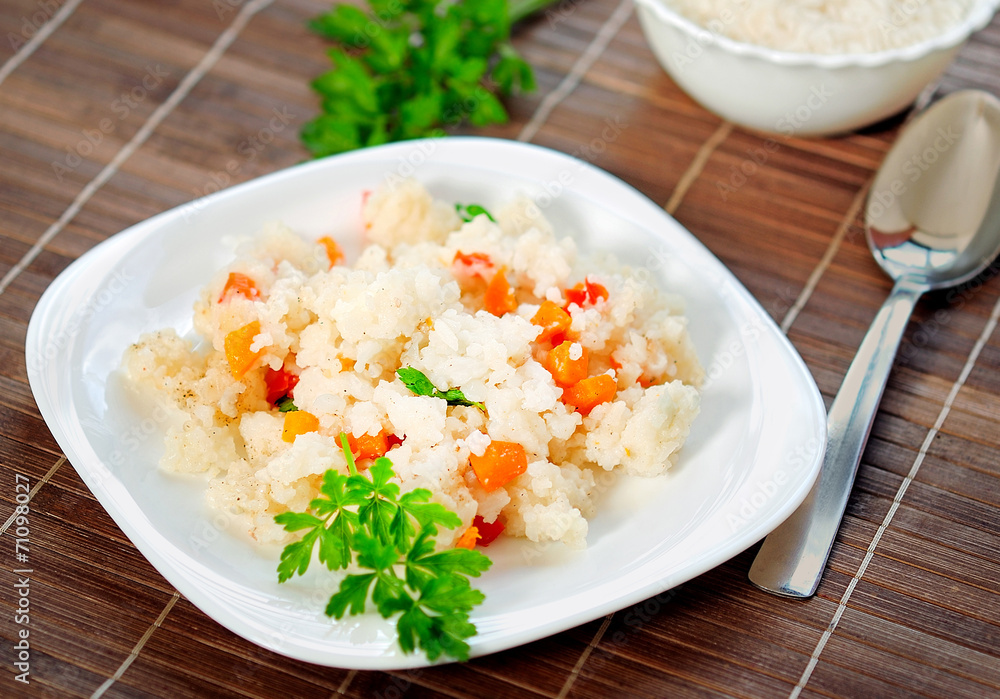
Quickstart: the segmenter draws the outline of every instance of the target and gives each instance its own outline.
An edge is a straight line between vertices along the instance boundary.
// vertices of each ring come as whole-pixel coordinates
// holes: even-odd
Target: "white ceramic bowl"
[[[929,40],[908,47],[872,53],[844,54],[815,54],[784,52],[756,45],[739,42],[699,26],[667,7],[662,0],[636,0],[639,19],[646,38],[661,64],[678,85],[703,106],[730,121],[754,129],[791,136],[822,136],[848,132],[877,122],[907,107],[929,83],[941,75],[969,36],[986,25],[996,11],[1000,0],[980,0],[965,22]]]

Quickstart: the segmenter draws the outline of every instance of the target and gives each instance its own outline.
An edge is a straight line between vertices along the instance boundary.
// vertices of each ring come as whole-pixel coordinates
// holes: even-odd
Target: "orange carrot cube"
[[[577,343],[567,340],[548,352],[546,359],[546,367],[552,375],[556,383],[564,387],[573,385],[587,377],[589,366],[589,355],[586,349]]]
[[[301,410],[297,410],[284,413],[284,422],[282,434],[282,440],[288,442],[293,442],[298,435],[318,431],[319,427],[319,421],[317,417],[311,413]]]
[[[253,366],[262,354],[264,350],[250,351],[255,337],[261,330],[259,321],[253,321],[248,324],[228,333],[224,340],[225,354],[234,378],[241,379]]]
[[[540,341],[554,340],[565,335],[569,329],[572,320],[570,315],[556,303],[546,300],[541,305],[531,320],[533,324],[541,327],[542,331],[536,339]]]
[[[501,441],[491,441],[481,456],[470,454],[470,462],[474,471],[484,490],[490,492],[505,485],[525,472],[527,468],[527,457],[523,446],[517,443]]]
[[[349,447],[356,460],[371,459],[376,459],[385,455],[390,447],[389,439],[390,435],[384,429],[376,435],[365,433],[358,437],[348,434],[348,441]]]
[[[504,267],[500,267],[487,286],[484,302],[486,310],[496,316],[501,316],[508,312],[514,311],[518,306],[514,292],[507,279]]]
[[[563,402],[576,408],[580,413],[587,415],[593,408],[602,403],[612,400],[617,392],[617,382],[606,373],[601,375],[585,378],[565,389],[562,398]]]
[[[231,272],[217,302],[221,303],[236,295],[252,300],[260,297],[260,292],[253,279],[241,273],[235,272]]]

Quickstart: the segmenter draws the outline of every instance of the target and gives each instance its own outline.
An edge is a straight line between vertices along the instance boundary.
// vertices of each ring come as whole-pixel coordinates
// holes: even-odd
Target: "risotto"
[[[582,548],[604,471],[654,477],[672,467],[697,413],[703,372],[691,342],[680,299],[612,261],[583,258],[570,237],[559,237],[530,201],[516,199],[495,213],[435,201],[419,182],[409,181],[366,197],[361,216],[367,245],[350,265],[333,240],[307,241],[283,225],[269,223],[257,238],[239,244],[235,260],[207,283],[194,307],[195,342],[167,329],[145,335],[127,350],[122,364],[132,385],[157,397],[173,415],[160,467],[172,473],[206,473],[208,504],[233,514],[259,542],[285,543],[291,536],[273,521],[279,512],[306,510],[328,468],[347,473],[346,459],[336,439],[344,432],[360,467],[383,455],[391,459],[404,491],[422,487],[461,517],[466,526],[441,535],[447,545],[473,524],[537,542],[557,541]]]

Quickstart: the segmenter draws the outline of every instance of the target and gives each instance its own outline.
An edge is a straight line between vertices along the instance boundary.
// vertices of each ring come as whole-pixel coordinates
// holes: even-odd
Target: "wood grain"
[[[276,0],[257,13],[174,106],[164,107],[248,3],[193,0],[83,0],[46,40],[17,54],[63,3],[45,0],[0,0],[0,62],[19,61],[0,87],[0,279],[0,365],[0,525],[14,512],[17,475],[40,485],[31,502],[31,685],[14,685],[15,536],[4,529],[0,571],[0,696],[90,696],[100,687],[106,697],[728,697],[989,696],[1000,691],[1000,332],[995,326],[1000,299],[997,269],[955,290],[931,294],[920,303],[906,332],[819,595],[803,602],[783,601],[755,589],[745,580],[754,548],[673,590],[560,634],[468,662],[405,672],[357,672],[292,661],[228,632],[176,592],[137,551],[62,456],[31,398],[24,344],[31,311],[50,282],[82,253],[133,224],[206,193],[298,163],[308,157],[297,139],[300,126],[317,112],[309,81],[328,68],[324,45],[304,24],[330,4],[319,0]],[[622,3],[617,0],[567,0],[516,27],[514,42],[536,69],[539,90],[510,101],[510,123],[470,132],[515,140],[527,132],[535,143],[578,156],[620,177],[663,206],[673,200],[675,216],[737,275],[775,321],[782,324],[829,402],[891,284],[867,252],[858,209],[876,169],[898,134],[904,115],[838,139],[774,137],[729,126],[685,95],[658,66],[633,12],[584,71],[580,62]],[[974,86],[1000,93],[1000,19],[966,45],[939,84],[939,95]],[[145,136],[143,130],[160,109],[162,118]]]

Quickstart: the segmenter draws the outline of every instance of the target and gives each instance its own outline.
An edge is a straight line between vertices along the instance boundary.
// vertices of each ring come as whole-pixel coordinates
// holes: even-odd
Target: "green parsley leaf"
[[[355,535],[354,545],[358,553],[358,566],[365,568],[370,568],[380,573],[391,569],[397,562],[399,558],[399,554],[391,543],[376,535],[371,535],[362,530]]]
[[[413,652],[415,641],[426,654],[429,660],[435,660],[444,653],[463,661],[468,659],[469,647],[465,640],[476,633],[475,626],[469,622],[468,614],[460,612],[430,615],[418,604],[414,604],[412,608],[402,614],[397,622],[397,629],[400,645],[405,652]]]
[[[275,517],[276,522],[282,525],[287,531],[292,532],[298,531],[304,529],[318,527],[323,521],[310,513],[302,513],[284,512]]]
[[[302,576],[308,568],[312,555],[313,549],[320,532],[322,525],[320,524],[307,533],[302,539],[285,547],[282,552],[280,562],[278,566],[278,576],[279,582],[284,582],[297,574]],[[279,524],[284,523],[277,518],[285,514],[294,514],[292,513],[283,513],[276,516],[276,520]]]
[[[402,367],[396,371],[397,375],[407,388],[416,395],[421,396],[435,396],[437,390],[428,377],[420,371],[411,367]]]
[[[290,397],[284,396],[275,401],[275,405],[281,413],[298,411],[299,410]]]
[[[436,532],[436,525],[449,529],[454,529],[461,525],[461,520],[457,515],[438,503],[429,502],[432,496],[431,490],[423,489],[416,489],[405,493],[400,497],[398,502],[400,510],[411,517],[421,527],[429,528]]]
[[[337,517],[329,526],[322,529],[319,541],[318,560],[332,570],[344,569],[351,563],[351,547],[353,530],[351,524],[351,519],[346,516]]]
[[[411,546],[417,546],[416,542],[411,544],[418,527],[432,537],[438,530],[437,525],[453,530],[461,525],[461,520],[457,515],[438,503],[428,502],[432,494],[428,489],[416,489],[403,494],[398,501],[398,508],[389,525],[389,536],[400,552],[409,551]]]
[[[343,121],[341,117],[337,117],[332,114],[323,114],[308,122],[303,126],[300,136],[304,145],[317,157],[353,150],[363,146],[361,131],[357,124]]]
[[[466,614],[475,606],[481,603],[485,597],[481,592],[472,588],[468,579],[459,575],[442,575],[432,578],[430,582],[423,586],[418,604],[432,611],[442,615],[453,613]]]
[[[409,596],[404,587],[404,583],[395,573],[393,567],[399,559],[399,554],[393,545],[376,536],[370,536],[363,532],[356,534],[355,545],[358,550],[358,563],[360,567],[372,569],[375,573],[375,583],[371,591],[372,600],[380,614],[387,618],[398,608],[400,599]]]
[[[530,66],[514,51],[508,46],[502,46],[499,50],[500,59],[495,66],[492,72],[492,78],[497,83],[500,94],[506,96],[519,91],[526,92],[533,92],[536,88],[534,75]]]
[[[474,551],[463,549],[455,549],[437,552],[432,538],[434,529],[426,528],[420,532],[408,553],[404,562],[405,566],[404,576],[408,584],[415,589],[423,588],[429,580],[446,575],[461,575],[477,577],[490,566],[489,559]]]
[[[479,215],[485,215],[492,223],[497,221],[490,212],[481,205],[475,204],[463,205],[456,202],[455,208],[460,218],[465,222],[469,222]]]
[[[342,618],[349,608],[351,615],[364,613],[371,585],[376,578],[374,573],[357,575],[348,575],[341,581],[338,592],[331,596],[325,611],[327,615],[338,619]]]
[[[488,560],[473,550],[461,548],[453,548],[448,550],[432,552],[422,551],[416,555],[407,558],[406,565],[429,574],[433,577],[443,577],[449,575],[456,575],[477,577],[489,567]]]
[[[352,476],[358,492],[363,494],[364,500],[358,510],[359,521],[381,541],[395,543],[390,535],[390,525],[398,507],[397,500],[399,486],[388,481],[394,475],[390,460],[381,456],[369,469],[371,480],[361,475]]]
[[[436,388],[427,376],[420,371],[411,367],[402,367],[396,371],[397,376],[410,391],[419,396],[426,396],[444,399],[449,406],[471,406],[486,412],[484,403],[468,400],[460,389],[452,388],[442,392]]]
[[[359,49],[364,47],[366,34],[365,29],[369,17],[361,10],[353,6],[345,4],[339,4],[330,11],[308,22],[308,27],[321,36]]]

